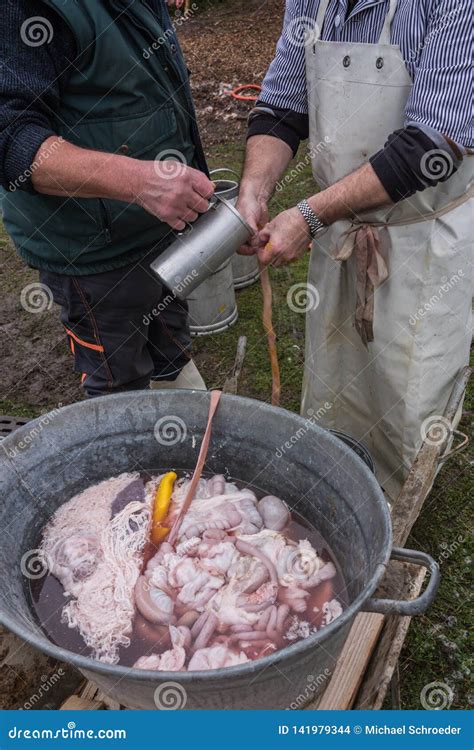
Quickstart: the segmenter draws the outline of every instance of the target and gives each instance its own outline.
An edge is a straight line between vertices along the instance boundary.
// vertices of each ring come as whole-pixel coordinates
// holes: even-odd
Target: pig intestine
[[[142,552],[148,536],[151,514],[151,499],[145,502],[129,502],[121,512],[110,519],[112,504],[118,493],[139,476],[131,474],[122,475],[89,488],[60,507],[53,517],[44,534],[42,548],[50,570],[63,584],[65,594],[74,597],[63,606],[62,619],[70,628],[77,629],[97,660],[107,663],[117,663],[119,647],[129,645],[135,611],[134,590],[142,562]]]
[[[135,668],[172,671],[215,668],[233,666],[273,651],[317,629],[300,618],[306,610],[311,589],[336,576],[333,562],[324,562],[307,539],[295,542],[281,533],[290,520],[289,508],[275,496],[267,496],[259,501],[251,490],[238,488],[220,476],[200,481],[190,508],[184,518],[174,547],[164,541],[142,572],[143,553],[149,534],[153,497],[161,477],[153,477],[144,488],[142,501],[116,502],[117,497],[139,480],[138,474],[125,474],[88,489],[58,509],[44,534],[42,548],[50,564],[50,570],[62,583],[66,594],[73,597],[63,607],[62,618],[67,625],[78,630],[95,658],[108,664],[119,661],[119,649],[130,645],[135,616],[166,632],[166,640],[172,647],[163,653],[149,653],[136,660]],[[171,509],[163,525],[170,527],[178,516],[186,495],[189,480],[178,480],[173,493]],[[324,602],[324,620],[326,624],[342,611],[338,600]]]

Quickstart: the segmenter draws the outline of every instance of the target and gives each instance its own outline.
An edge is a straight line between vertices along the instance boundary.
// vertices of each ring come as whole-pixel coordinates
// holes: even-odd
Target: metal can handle
[[[440,581],[440,573],[438,563],[429,555],[420,551],[393,547],[390,559],[421,565],[430,571],[430,579],[424,592],[414,600],[407,600],[379,599],[374,598],[368,599],[361,608],[365,611],[379,613],[387,615],[392,614],[396,614],[406,616],[415,616],[424,613],[432,603],[435,597]]]
[[[232,174],[240,180],[240,176],[237,171],[232,168],[222,167],[223,168],[219,168],[211,169],[209,173],[211,177],[216,174],[226,173],[230,173]]]

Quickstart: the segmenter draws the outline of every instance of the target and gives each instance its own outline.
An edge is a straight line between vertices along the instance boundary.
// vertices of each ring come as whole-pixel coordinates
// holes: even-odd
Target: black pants
[[[189,331],[187,305],[175,299],[167,289],[161,286],[149,267],[157,252],[132,265],[108,272],[84,276],[70,276],[40,271],[40,281],[50,288],[55,302],[61,306],[61,321],[65,327],[75,364],[75,371],[81,374],[84,388],[88,396],[92,397],[120,391],[147,388],[151,379],[174,380],[191,358],[191,339]]]

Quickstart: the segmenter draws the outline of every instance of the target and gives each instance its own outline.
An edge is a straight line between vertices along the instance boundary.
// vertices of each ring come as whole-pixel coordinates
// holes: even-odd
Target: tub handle
[[[363,611],[385,614],[396,614],[406,616],[415,616],[424,613],[432,603],[435,597],[440,581],[440,573],[438,564],[429,554],[419,551],[393,547],[390,559],[397,560],[423,566],[430,571],[430,576],[428,584],[424,592],[415,599],[411,600],[376,599],[368,599],[362,607]]]

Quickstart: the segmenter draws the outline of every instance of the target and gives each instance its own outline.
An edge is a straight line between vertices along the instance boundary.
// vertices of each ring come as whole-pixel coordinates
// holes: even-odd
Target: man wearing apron
[[[238,207],[259,232],[252,248],[243,248],[241,252],[258,252],[261,260],[278,266],[301,257],[313,238],[306,295],[306,356],[301,413],[321,415],[318,424],[347,432],[367,445],[375,460],[378,478],[390,499],[397,496],[424,436],[438,422],[439,431],[446,429],[442,416],[456,375],[467,362],[471,337],[472,261],[472,146],[470,47],[471,2],[392,0],[311,0],[307,2],[287,1],[283,33],[250,120],[245,168]],[[267,203],[276,186],[283,195],[286,182],[279,180],[309,129],[312,171],[320,191],[268,222]],[[288,303],[295,308],[297,289],[289,289]]]

